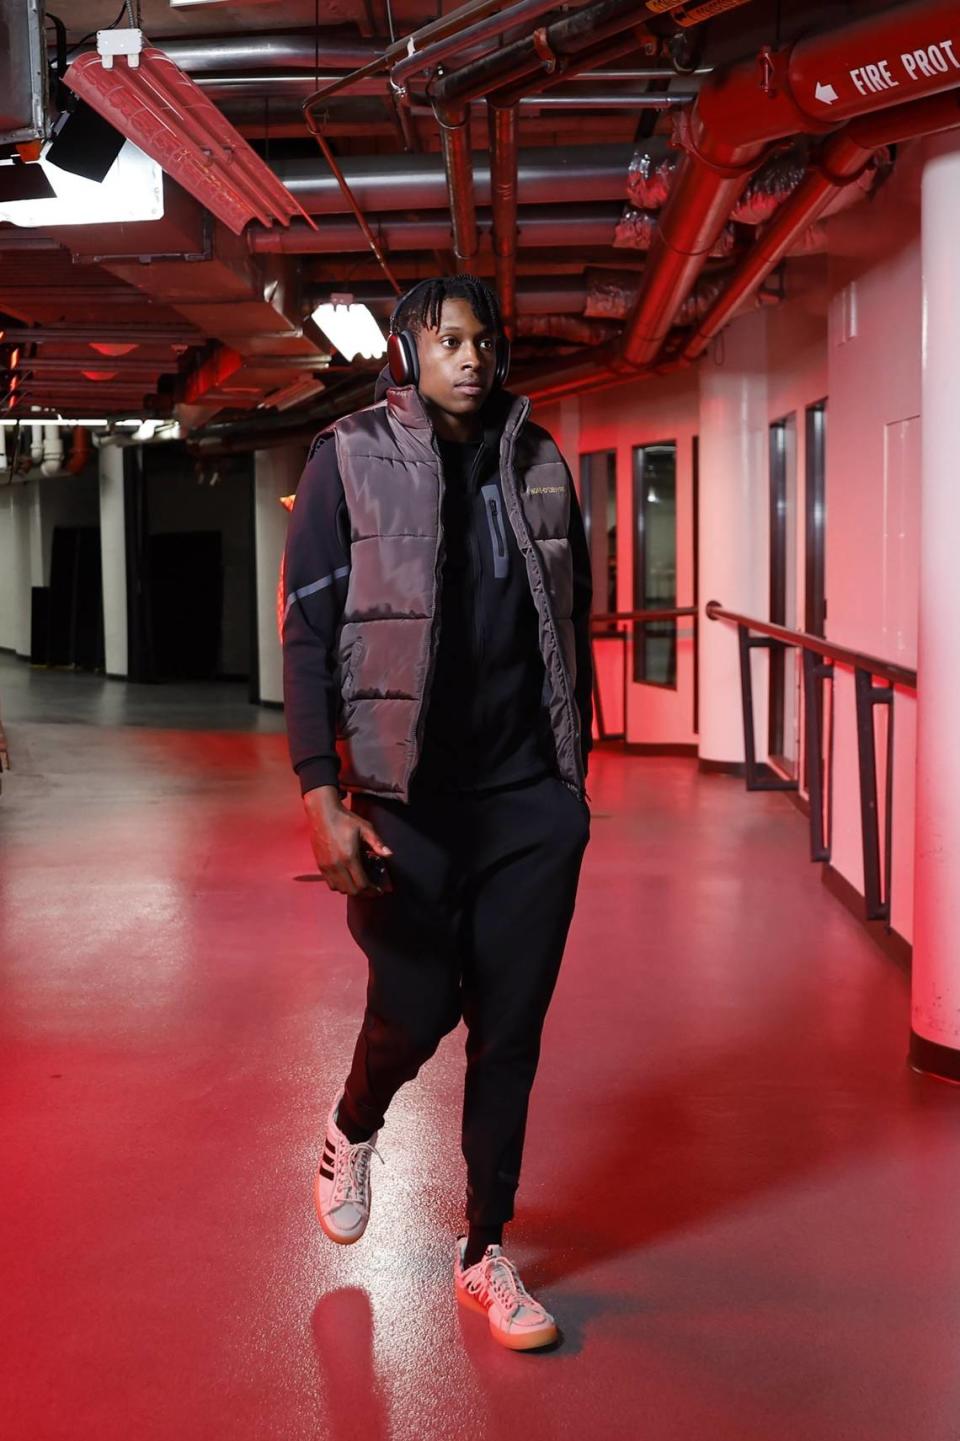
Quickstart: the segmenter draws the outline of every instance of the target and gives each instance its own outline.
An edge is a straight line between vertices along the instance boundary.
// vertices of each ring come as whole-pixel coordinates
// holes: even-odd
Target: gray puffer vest
[[[408,799],[410,783],[420,756],[441,619],[438,602],[444,555],[442,512],[444,477],[432,425],[416,387],[389,388],[384,401],[340,419],[331,425],[351,528],[351,566],[338,647],[341,704],[336,734],[343,788]],[[574,699],[576,656],[572,619],[573,575],[568,535],[570,474],[551,436],[526,420],[530,404],[527,398],[503,395],[509,406],[501,438],[500,476],[505,508],[522,554],[539,621],[539,641],[545,669],[544,702],[550,717],[560,779],[580,797],[585,793],[579,715]]]

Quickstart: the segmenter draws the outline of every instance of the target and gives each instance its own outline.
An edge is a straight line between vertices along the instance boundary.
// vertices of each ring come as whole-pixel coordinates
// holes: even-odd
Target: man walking
[[[468,1033],[461,1144],[467,1168],[467,1233],[455,1243],[454,1280],[458,1300],[487,1313],[493,1337],[512,1349],[534,1349],[557,1340],[555,1319],[529,1294],[503,1247],[503,1226],[511,1219],[541,1034],[567,937],[590,820],[584,789],[593,709],[588,628],[592,582],[583,525],[570,475],[551,436],[527,420],[529,402],[504,390],[510,350],[494,293],[471,276],[423,281],[399,301],[392,318],[383,400],[330,425],[313,444],[293,507],[285,557],[284,686],[291,759],[300,780],[316,862],[329,887],[346,895],[348,929],[369,960],[367,1002],[347,1080],[331,1107],[314,1189],[319,1222],[332,1241],[354,1243],[366,1230],[371,1204],[370,1164],[389,1103],[463,1017]]]

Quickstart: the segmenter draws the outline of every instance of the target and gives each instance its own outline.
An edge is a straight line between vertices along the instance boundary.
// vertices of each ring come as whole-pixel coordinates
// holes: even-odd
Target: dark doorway
[[[822,638],[825,634],[826,609],[825,586],[825,525],[826,521],[825,464],[826,399],[806,409],[805,520],[805,630]]]
[[[99,528],[91,526],[56,526],[51,534],[50,587],[34,589],[32,621],[31,656],[33,663],[89,670],[103,669],[104,645],[100,534]]]
[[[797,495],[796,418],[792,415],[772,423],[769,436],[770,510],[770,587],[769,614],[771,622],[793,630],[797,628]],[[773,641],[770,648],[768,750],[770,758],[785,775],[796,778],[799,752],[799,673],[796,649]]]
[[[221,620],[223,600],[222,537],[218,531],[171,532],[151,535],[149,565],[155,672],[156,680],[191,679],[211,679],[217,675],[221,641]]]
[[[826,399],[807,407],[805,419],[805,587],[804,627],[809,634],[824,637],[828,602],[825,595],[825,551],[826,505],[825,480]],[[824,717],[824,679],[819,677],[814,680],[813,708],[818,716]],[[809,794],[808,755],[804,751],[803,790]]]

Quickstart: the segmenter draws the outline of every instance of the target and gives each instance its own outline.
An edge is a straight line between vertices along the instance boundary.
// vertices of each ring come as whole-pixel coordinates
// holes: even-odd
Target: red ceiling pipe
[[[930,97],[852,122],[824,144],[813,168],[795,192],[785,202],[748,255],[731,277],[728,285],[704,317],[682,352],[684,360],[695,361],[730,318],[755,292],[801,234],[818,219],[841,187],[857,179],[877,148],[960,127],[960,89]]]
[[[441,134],[454,236],[454,250],[458,261],[469,262],[477,252],[476,210],[470,150],[468,102],[544,69],[549,74],[568,56],[593,48],[596,43],[630,28],[636,33],[636,0],[599,0],[583,9],[446,76],[431,84],[429,93]]]
[[[73,431],[70,455],[65,467],[67,472],[74,475],[82,471],[92,457],[92,450],[90,438],[88,431],[85,427],[76,427]]]
[[[638,368],[653,361],[743,188],[772,143],[793,134],[826,132],[842,119],[895,105],[905,99],[948,90],[960,82],[960,9],[955,0],[922,0],[804,40],[780,52],[763,51],[757,60],[750,59],[708,76],[678,135],[686,153],[668,204],[664,206],[640,296],[624,331],[624,357]]]
[[[650,36],[644,25],[640,24],[634,29],[623,31],[579,53],[576,59],[561,58],[553,71],[544,69],[540,75],[529,75],[520,82],[502,87],[490,93],[487,98],[494,104],[504,106],[516,103],[525,97],[539,94],[579,75],[637,50],[642,50],[651,56],[657,53],[658,41]],[[600,75],[598,81],[605,81],[608,77]]]
[[[492,226],[496,282],[504,324],[508,336],[513,337],[516,319],[517,176],[518,171],[517,114],[516,105],[503,108],[488,104],[488,119],[490,135]]]
[[[396,91],[405,92],[408,80],[431,66],[444,62],[472,45],[499,39],[500,35],[509,28],[527,22],[556,7],[556,0],[520,0],[518,3],[466,26],[455,33],[424,48],[414,49],[394,65],[390,73],[391,84]]]
[[[620,352],[613,357],[595,355],[590,361],[551,374],[542,388],[530,388],[538,398],[552,398],[610,385],[651,365],[740,193],[770,143],[799,131],[810,133],[827,130],[838,118],[895,106],[909,84],[911,96],[941,92],[960,82],[960,6],[940,0],[923,0],[812,38],[778,53],[763,52],[758,61],[748,60],[708,76],[689,116],[682,117],[681,140],[687,152],[660,222],[635,309],[625,328]]]

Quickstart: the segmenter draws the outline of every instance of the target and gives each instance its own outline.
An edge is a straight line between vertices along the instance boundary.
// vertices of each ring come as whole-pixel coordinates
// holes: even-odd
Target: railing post
[[[748,626],[738,625],[738,634],[740,657],[741,689],[744,729],[745,775],[747,790],[796,790],[799,782],[778,775],[766,764],[758,765],[756,758],[755,727],[753,708],[752,674],[750,663],[750,652],[755,648],[769,649],[774,642],[765,637],[750,637]]]
[[[855,674],[860,797],[866,918],[889,921],[892,835],[892,787],[893,685],[875,686],[870,672],[857,666]],[[884,873],[881,885],[875,742],[873,709],[878,703],[889,707],[887,742],[887,766]]]
[[[812,861],[829,861],[831,857],[831,838],[825,827],[822,698],[821,679],[833,680],[833,666],[829,663],[819,662],[814,651],[803,649],[805,739],[809,795],[810,853]],[[826,767],[827,807],[832,820],[832,764]]]
[[[744,738],[745,768],[746,785],[748,790],[756,789],[758,780],[756,758],[751,661],[751,646],[749,632],[746,626],[738,625],[738,635]]]

